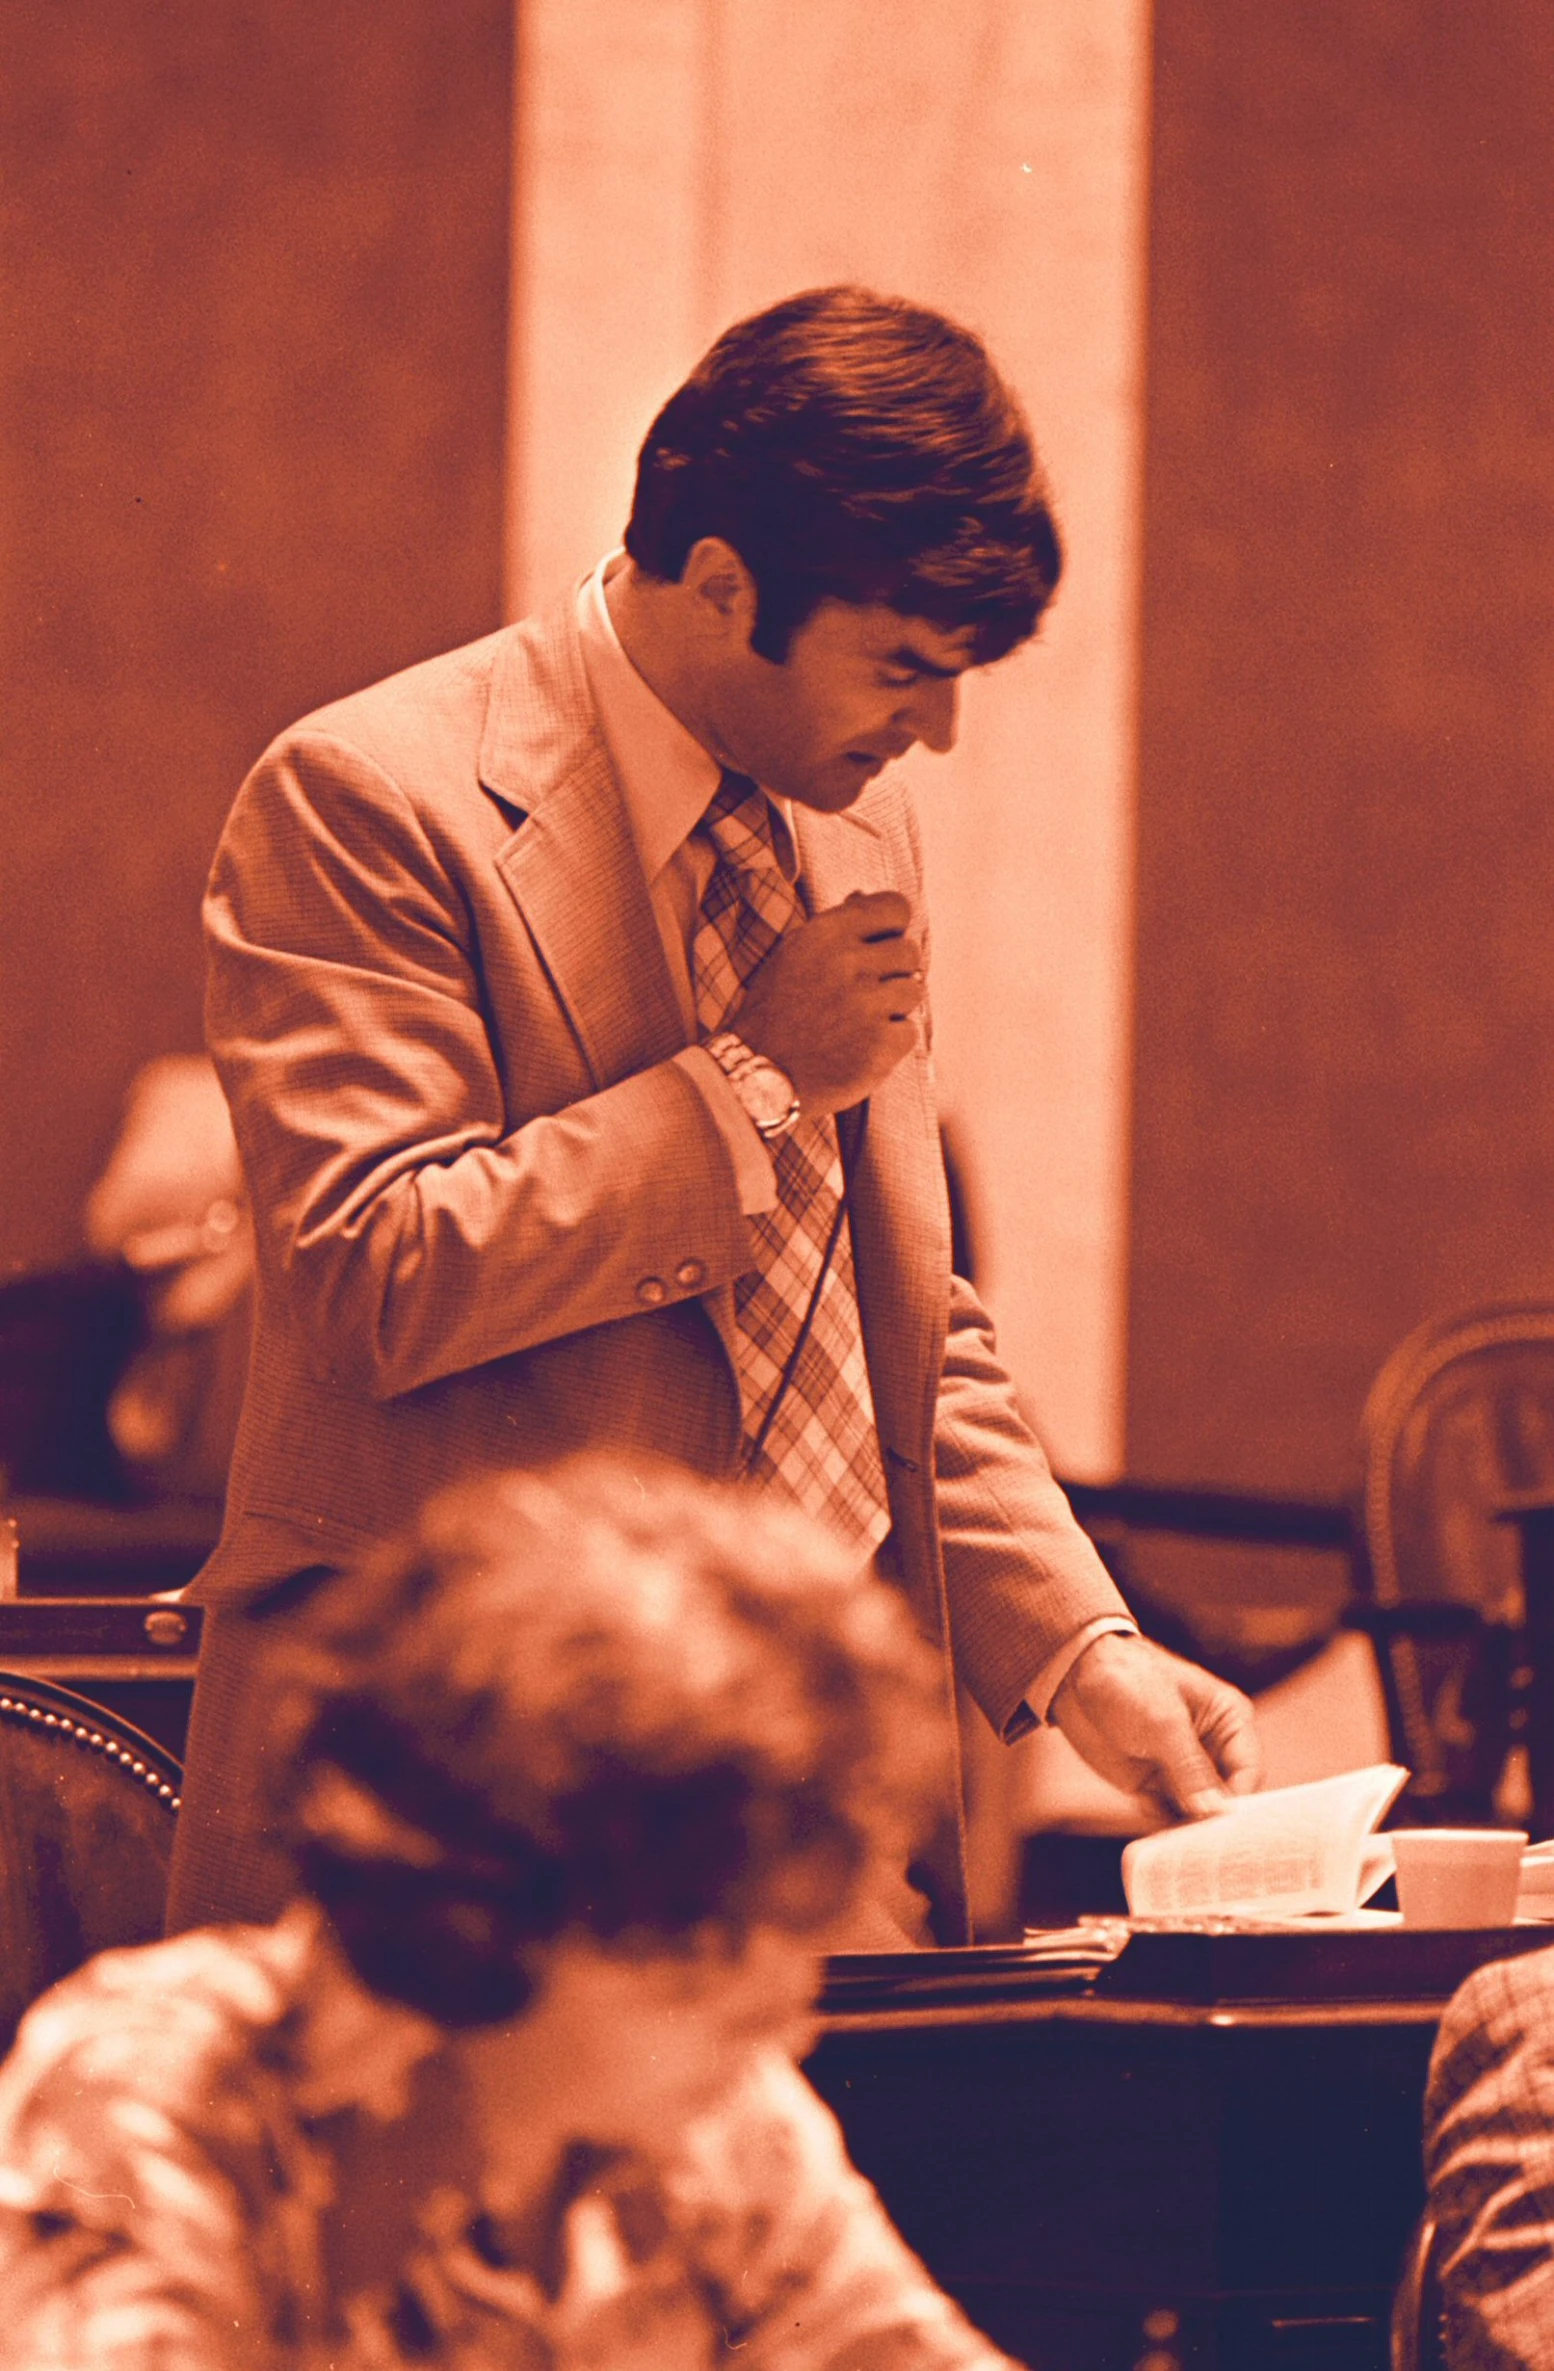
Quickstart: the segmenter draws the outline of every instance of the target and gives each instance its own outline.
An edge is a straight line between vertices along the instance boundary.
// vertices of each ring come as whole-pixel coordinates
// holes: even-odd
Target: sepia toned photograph
[[[1554,17],[1530,0],[960,0],[0,0],[0,2367],[27,2371],[1554,2371]]]

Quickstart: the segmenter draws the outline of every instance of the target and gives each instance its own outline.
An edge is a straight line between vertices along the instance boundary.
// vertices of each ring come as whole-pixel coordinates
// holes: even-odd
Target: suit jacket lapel
[[[590,701],[570,596],[565,604],[514,633],[494,672],[480,761],[481,779],[489,791],[522,820],[496,858],[497,868],[524,919],[582,1050],[595,1086],[601,1088],[671,1056],[689,1041],[629,823]]]
[[[526,925],[599,1090],[671,1057],[691,1040],[668,965],[636,845],[588,691],[571,595],[547,615],[516,629],[495,670],[480,758],[481,781],[521,822],[495,864]],[[734,1305],[731,1285],[703,1296],[734,1376]]]

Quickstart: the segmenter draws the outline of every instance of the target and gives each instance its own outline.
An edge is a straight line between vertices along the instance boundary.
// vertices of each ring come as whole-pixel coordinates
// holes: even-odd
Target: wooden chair
[[[102,1949],[154,1940],[160,1936],[181,1782],[181,1769],[171,1755],[135,1727],[81,1696],[40,1680],[0,1672],[0,2047],[8,2047],[21,2013],[42,1991]]]
[[[1391,2327],[1390,2371],[1445,2371],[1444,2311],[1439,2278],[1436,2228],[1427,2212],[1420,2220],[1411,2239],[1402,2276],[1395,2297]]]
[[[1419,1821],[1483,1823],[1504,1809],[1507,1756],[1519,1737],[1525,1670],[1520,1552],[1516,1529],[1499,1518],[1508,1500],[1554,1486],[1554,1303],[1528,1302],[1475,1308],[1419,1327],[1386,1360],[1369,1395],[1362,1418],[1364,1538],[1379,1655],[1399,1757],[1413,1769],[1406,1816]]]

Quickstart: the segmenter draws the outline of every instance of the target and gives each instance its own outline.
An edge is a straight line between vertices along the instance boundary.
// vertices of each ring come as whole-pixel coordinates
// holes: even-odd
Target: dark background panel
[[[1422,1317],[1471,1299],[1554,1288],[1554,313],[1554,18],[1540,0],[1497,0],[1468,13],[1425,0],[1156,1],[1128,1468],[1136,1475],[1299,1493],[1345,1489],[1364,1388],[1391,1344]]]
[[[0,882],[0,1273],[69,1255],[85,1189],[111,1138],[123,1088],[142,1059],[200,1043],[197,903],[220,822],[240,777],[274,729],[321,700],[499,623],[511,102],[511,0],[263,0],[37,0],[0,7],[0,310],[0,495],[7,557],[0,609]]]

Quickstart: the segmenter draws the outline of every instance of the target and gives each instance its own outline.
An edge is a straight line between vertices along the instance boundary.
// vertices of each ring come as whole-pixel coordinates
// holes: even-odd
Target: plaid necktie
[[[842,1195],[843,1175],[835,1121],[806,1119],[773,1150],[777,1206],[751,1219],[757,1262],[734,1285],[745,1455],[753,1478],[780,1487],[866,1557],[886,1535],[890,1518],[863,1347],[849,1228],[845,1217],[806,1339],[762,1450],[750,1456],[799,1335]],[[801,902],[776,857],[771,812],[764,793],[749,778],[727,771],[698,828],[717,854],[691,950],[698,1023],[707,1037],[734,1025],[748,978],[785,932],[805,920]]]

